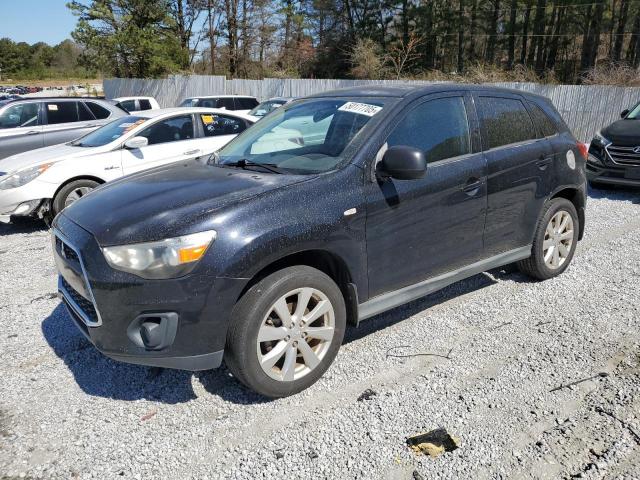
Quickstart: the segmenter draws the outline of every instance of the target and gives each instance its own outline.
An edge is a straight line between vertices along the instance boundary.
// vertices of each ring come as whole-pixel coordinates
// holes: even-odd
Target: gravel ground
[[[196,374],[121,364],[102,357],[77,331],[55,297],[56,277],[46,230],[36,225],[0,226],[0,478],[176,478],[273,478],[282,474],[295,478],[382,478],[403,479],[438,478],[640,478],[640,193],[622,190],[593,190],[587,209],[587,232],[570,269],[558,278],[538,284],[507,268],[478,275],[435,294],[367,321],[359,329],[350,329],[335,364],[314,387],[294,397],[270,402],[241,387],[224,368]],[[460,439],[460,448],[436,458],[417,456],[406,447],[405,437],[442,426]],[[443,356],[387,357],[390,353],[405,354],[428,352]],[[557,391],[556,387],[589,377],[594,378]],[[357,399],[369,388],[368,399]]]

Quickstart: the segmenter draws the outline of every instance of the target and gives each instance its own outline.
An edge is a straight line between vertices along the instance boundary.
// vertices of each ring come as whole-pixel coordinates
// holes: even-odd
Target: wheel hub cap
[[[335,317],[333,307],[327,296],[322,292],[314,288],[304,287],[289,292],[278,299],[271,307],[261,323],[257,340],[257,356],[263,371],[270,377],[279,381],[293,381],[303,377],[315,369],[326,355],[332,343],[335,327]]]
[[[554,270],[559,268],[565,264],[570,254],[574,240],[574,224],[571,216],[567,211],[561,210],[554,214],[547,226],[543,243],[543,253],[545,265],[549,268]]]

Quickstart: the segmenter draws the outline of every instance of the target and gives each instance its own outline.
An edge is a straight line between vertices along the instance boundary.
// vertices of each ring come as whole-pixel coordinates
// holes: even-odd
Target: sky
[[[17,42],[25,42],[32,44],[41,41],[53,45],[57,44],[70,37],[71,31],[75,29],[76,18],[66,6],[67,0],[0,0],[0,38],[7,37]]]

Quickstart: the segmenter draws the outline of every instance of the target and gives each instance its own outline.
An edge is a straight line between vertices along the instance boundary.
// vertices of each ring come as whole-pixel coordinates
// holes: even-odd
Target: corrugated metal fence
[[[418,81],[310,79],[282,79],[244,80],[240,79],[228,80],[223,76],[172,76],[166,79],[108,79],[104,81],[104,93],[109,98],[132,95],[150,95],[156,98],[163,107],[176,106],[182,98],[199,95],[238,94],[252,95],[262,100],[277,96],[301,97],[328,90],[360,85],[410,83],[418,85],[429,83]],[[629,108],[640,100],[640,88],[607,86],[557,85],[546,85],[531,83],[497,83],[492,85],[524,90],[543,95],[550,98],[578,139],[588,142],[596,131],[617,119],[622,109]]]

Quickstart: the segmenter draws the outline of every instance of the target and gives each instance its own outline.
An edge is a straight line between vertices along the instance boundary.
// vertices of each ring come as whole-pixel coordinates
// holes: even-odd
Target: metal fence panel
[[[149,95],[155,97],[163,108],[175,106],[185,97],[204,95],[236,94],[256,96],[260,101],[279,96],[303,97],[324,91],[355,86],[372,85],[392,85],[400,83],[422,85],[435,82],[418,81],[384,80],[310,79],[292,79],[266,78],[261,80],[227,79],[223,76],[181,76],[177,75],[162,79],[104,79],[104,91],[107,98],[135,95]],[[595,132],[617,119],[621,111],[634,105],[640,100],[640,88],[633,87],[567,85],[545,85],[533,83],[521,83],[506,82],[490,84],[497,86],[527,91],[549,97],[577,138],[584,141],[589,141]]]

